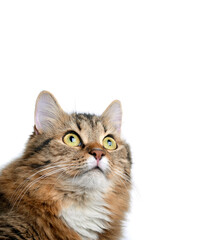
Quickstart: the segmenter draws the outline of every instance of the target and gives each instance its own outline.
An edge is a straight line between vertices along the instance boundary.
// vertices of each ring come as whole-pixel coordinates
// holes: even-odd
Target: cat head
[[[39,169],[47,169],[47,175],[54,176],[61,182],[63,187],[67,189],[68,186],[86,189],[105,189],[111,183],[115,181],[122,181],[129,180],[130,174],[131,161],[129,147],[120,137],[122,114],[122,110],[120,101],[116,100],[111,103],[103,113],[99,116],[93,114],[79,113],[75,113],[69,114],[64,112],[53,95],[47,91],[43,91],[39,95],[36,102],[35,113],[35,120],[34,133],[30,138],[25,151],[24,157],[29,163],[32,168]]]

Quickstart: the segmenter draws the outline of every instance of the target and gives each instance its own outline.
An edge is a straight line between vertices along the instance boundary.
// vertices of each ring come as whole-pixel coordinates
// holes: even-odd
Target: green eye
[[[113,150],[117,148],[117,145],[115,140],[111,137],[105,137],[103,140],[103,145],[106,149],[111,150]]]
[[[79,137],[79,136],[74,133],[67,133],[69,134],[65,135],[63,139],[64,143],[68,145],[69,146],[74,147],[81,146],[81,141]]]

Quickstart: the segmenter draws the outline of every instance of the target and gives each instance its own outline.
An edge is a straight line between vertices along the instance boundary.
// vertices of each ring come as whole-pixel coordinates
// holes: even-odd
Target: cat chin
[[[95,168],[79,176],[77,176],[74,178],[72,178],[69,180],[71,184],[71,187],[74,187],[73,186],[80,189],[81,188],[87,190],[97,190],[103,192],[105,192],[108,187],[110,182],[106,177],[105,174],[99,169]]]

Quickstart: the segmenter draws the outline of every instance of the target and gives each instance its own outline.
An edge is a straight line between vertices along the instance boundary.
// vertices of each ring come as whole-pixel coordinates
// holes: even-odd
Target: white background
[[[0,167],[20,155],[33,128],[34,101],[41,90],[48,90],[54,94],[65,111],[71,112],[75,110],[101,114],[113,99],[121,100],[123,107],[123,122],[122,135],[131,145],[133,157],[133,176],[134,188],[132,194],[132,205],[125,230],[125,240],[168,240],[215,239],[215,90],[214,86],[215,76],[215,12],[214,1],[183,0],[177,1],[134,1],[103,0],[95,1],[45,1],[11,1],[0,1],[0,134]]]

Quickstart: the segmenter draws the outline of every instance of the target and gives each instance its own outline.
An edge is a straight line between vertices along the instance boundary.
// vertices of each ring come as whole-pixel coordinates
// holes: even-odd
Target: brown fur
[[[53,120],[51,127],[45,131],[41,131],[34,127],[34,132],[30,137],[23,155],[3,169],[0,178],[0,239],[15,239],[70,240],[82,240],[81,236],[65,223],[59,215],[62,209],[73,204],[80,206],[87,204],[88,198],[88,191],[83,186],[79,187],[68,184],[68,180],[76,177],[81,176],[86,159],[89,157],[89,150],[95,148],[101,148],[104,150],[110,164],[110,168],[105,177],[112,183],[104,193],[103,198],[107,204],[106,207],[109,211],[111,220],[108,224],[108,228],[97,234],[99,240],[119,240],[122,233],[122,224],[129,207],[129,193],[131,186],[130,179],[131,161],[129,147],[120,137],[119,133],[113,126],[110,120],[106,118],[105,114],[98,116],[86,114],[68,114],[60,110],[57,120]],[[84,145],[81,147],[73,148],[63,143],[62,139],[66,132],[71,131],[77,132],[83,140]],[[107,150],[103,148],[101,140],[109,134],[113,135],[119,147],[115,150]],[[63,166],[64,161],[72,166]],[[61,168],[55,166],[62,165]]]

